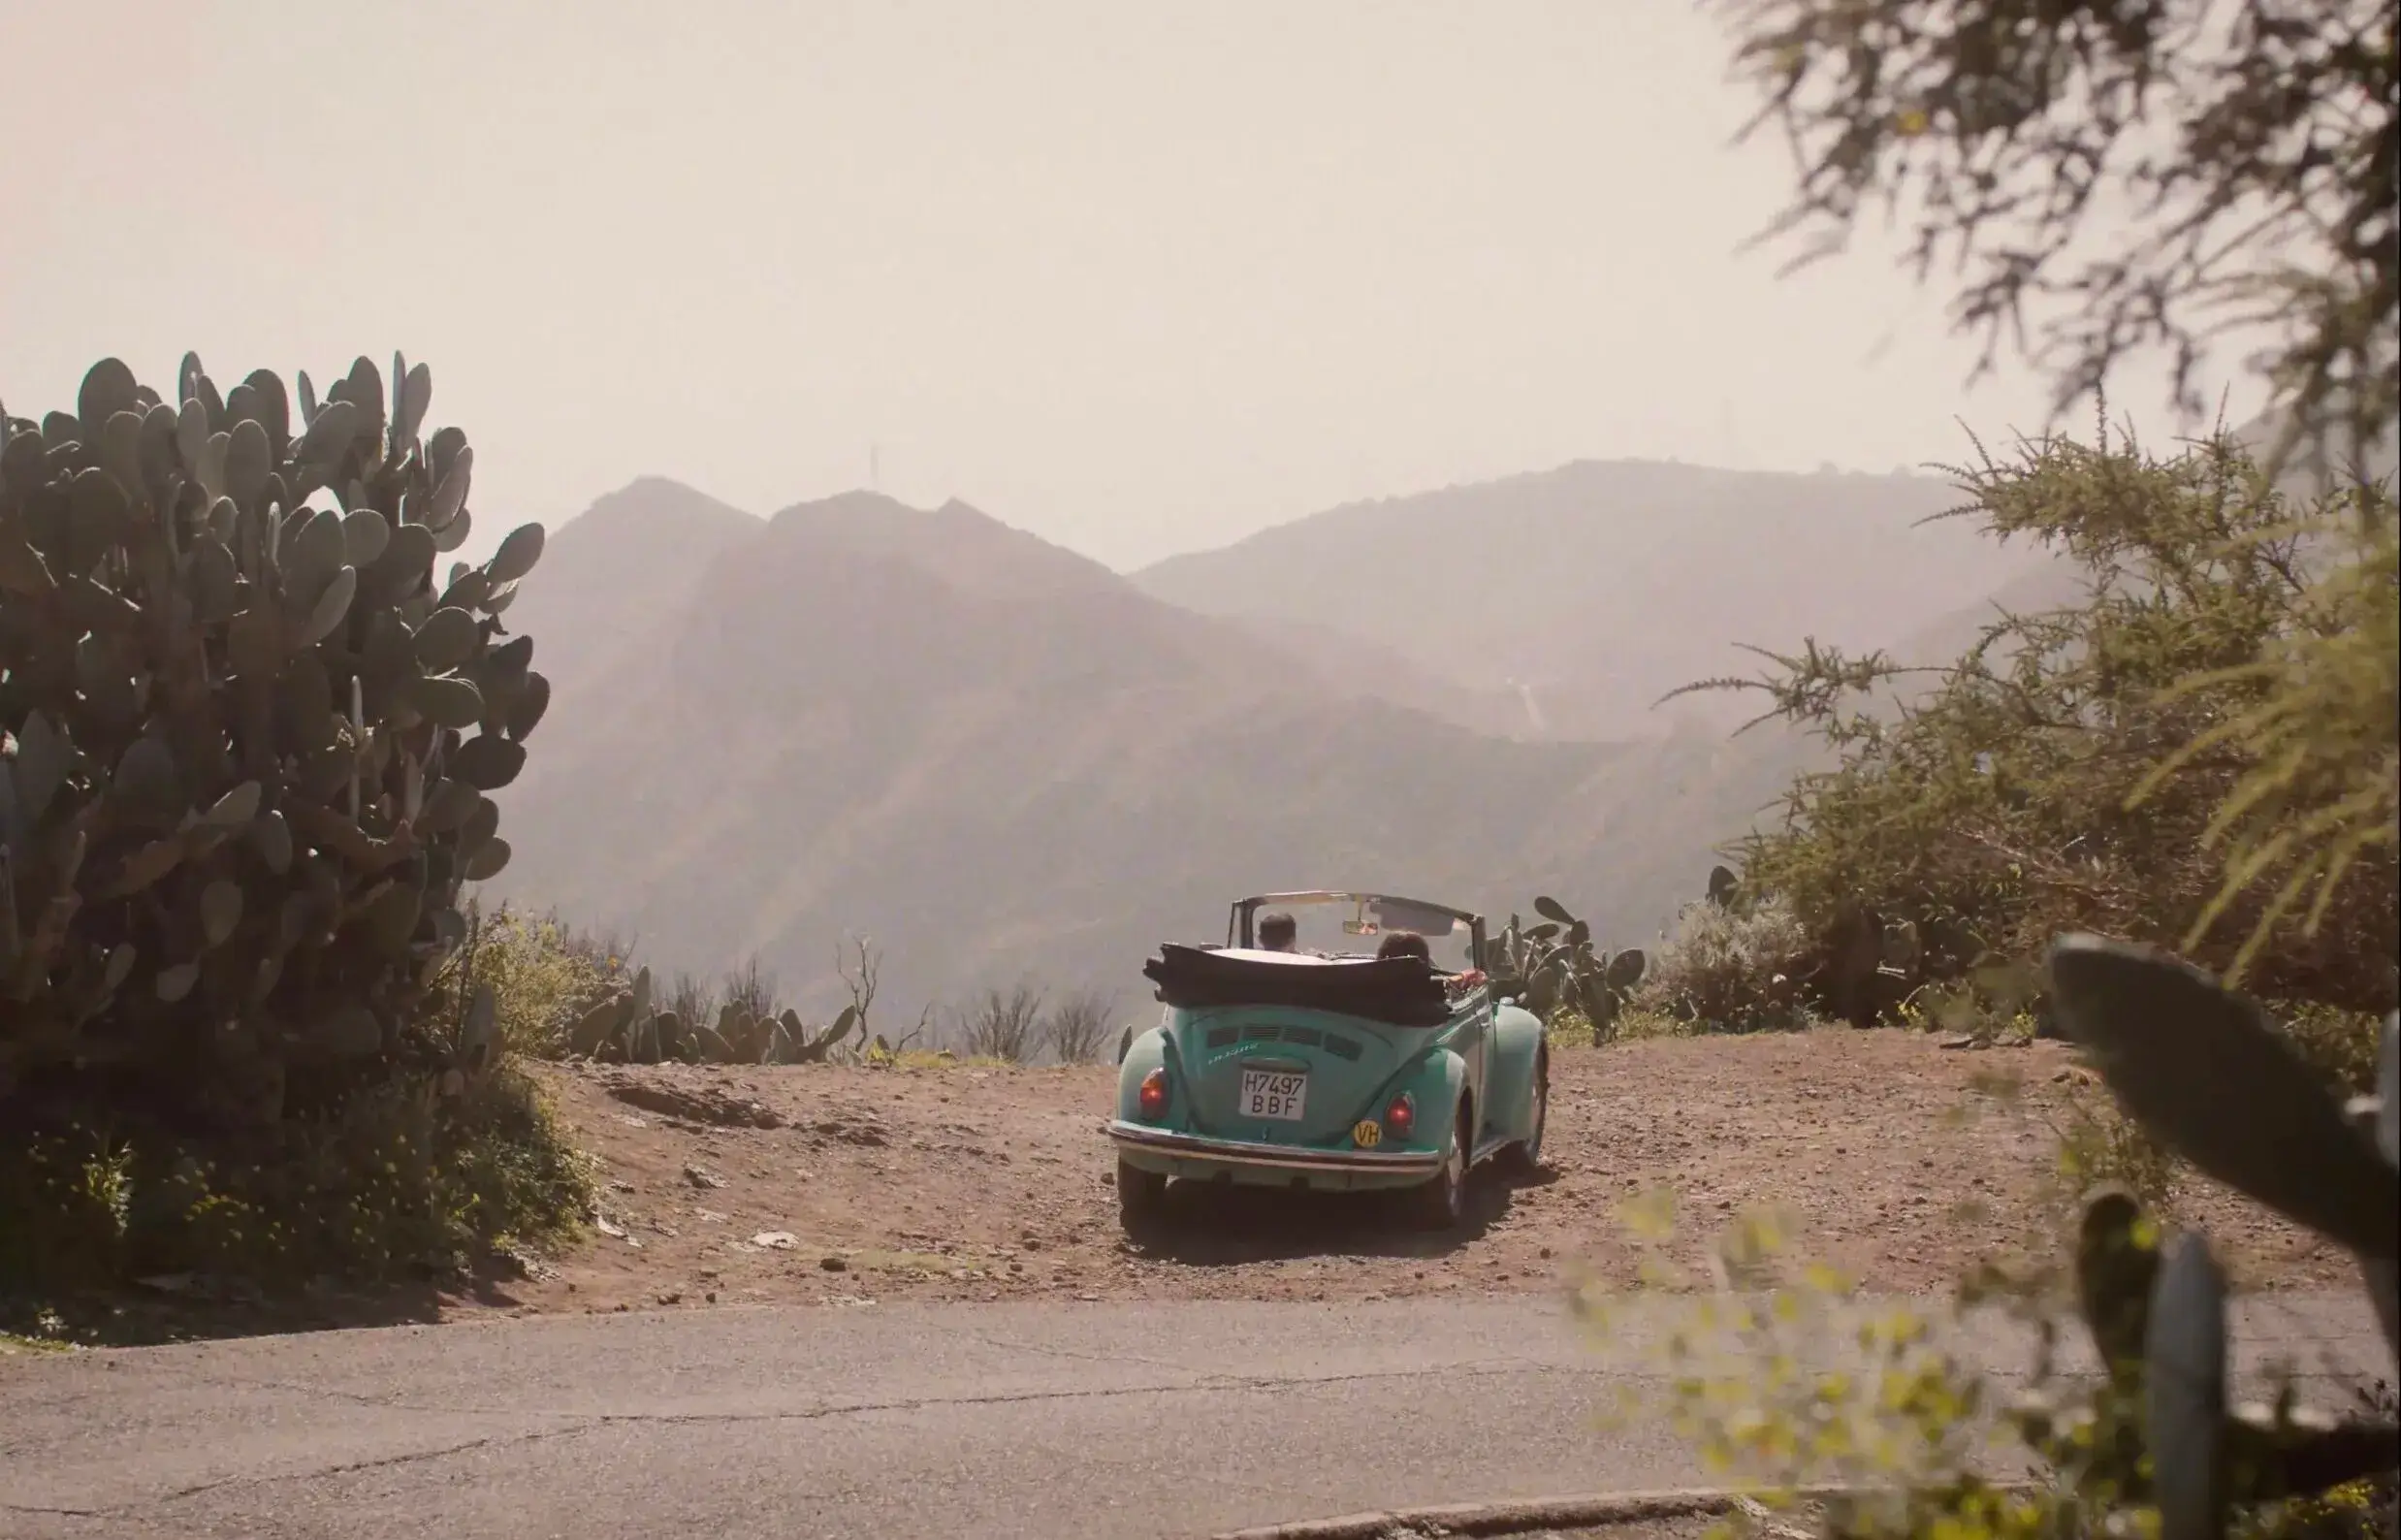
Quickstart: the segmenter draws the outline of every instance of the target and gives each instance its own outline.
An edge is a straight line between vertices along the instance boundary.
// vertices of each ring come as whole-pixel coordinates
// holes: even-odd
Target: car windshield
[[[1377,930],[1359,934],[1350,929],[1361,921],[1360,903],[1347,897],[1332,902],[1270,902],[1260,905],[1253,914],[1254,934],[1262,920],[1273,914],[1290,914],[1297,924],[1297,950],[1337,957],[1374,957],[1389,935],[1407,928],[1425,936],[1428,955],[1435,969],[1456,973],[1471,967],[1471,934],[1465,922],[1453,923],[1447,914],[1401,913],[1396,904]],[[1371,908],[1365,920],[1372,925],[1379,917]],[[1414,920],[1414,925],[1398,925],[1395,920]],[[1439,933],[1443,926],[1452,926],[1448,934]]]

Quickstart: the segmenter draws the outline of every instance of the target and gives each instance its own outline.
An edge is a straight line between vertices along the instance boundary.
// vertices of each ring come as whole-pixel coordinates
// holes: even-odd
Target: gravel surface
[[[2065,1044],[1954,1051],[1920,1034],[1833,1031],[1643,1043],[1555,1053],[1545,1170],[1528,1181],[1480,1180],[1469,1225],[1453,1236],[1414,1234],[1373,1198],[1200,1191],[1175,1204],[1178,1225],[1164,1242],[1130,1245],[1116,1223],[1112,1152],[1099,1127],[1112,1104],[1114,1069],[561,1069],[545,1072],[566,1118],[604,1167],[607,1232],[562,1265],[453,1310],[589,1311],[735,1302],[1050,1299],[1361,1299],[1465,1294],[1544,1294],[1575,1275],[1633,1284],[1644,1261],[1618,1216],[1628,1200],[1670,1191],[1680,1203],[1687,1266],[1732,1214],[1769,1206],[1792,1217],[1799,1246],[1879,1291],[1945,1291],[1971,1263],[2038,1235],[2058,1116],[2080,1072]],[[2349,1259],[2238,1199],[2197,1187],[2183,1203],[2253,1287],[2349,1286]]]

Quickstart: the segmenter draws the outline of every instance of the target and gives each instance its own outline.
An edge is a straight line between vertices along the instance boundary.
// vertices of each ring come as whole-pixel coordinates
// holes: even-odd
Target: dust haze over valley
[[[1775,725],[1730,739],[1748,700],[1660,695],[1807,637],[1938,661],[1991,610],[2056,594],[2058,571],[1937,514],[1959,494],[1925,465],[2044,425],[2041,381],[2010,365],[1969,393],[1973,347],[1873,249],[1792,277],[1741,247],[1788,191],[1777,145],[1726,146],[1749,101],[1724,80],[1724,34],[1695,8],[1611,3],[1129,6],[1030,0],[1008,8],[801,5],[670,29],[629,5],[425,5],[405,30],[343,8],[21,8],[0,16],[0,56],[47,61],[0,102],[0,401],[69,401],[94,356],[116,354],[155,376],[189,347],[229,379],[257,365],[336,376],[360,351],[425,360],[476,451],[470,561],[528,518],[549,525],[547,552],[509,614],[556,691],[525,773],[498,796],[512,861],[486,891],[629,937],[658,970],[714,971],[752,955],[807,1011],[838,1000],[831,961],[846,933],[884,948],[886,1019],[1022,976],[1145,999],[1138,964],[1159,940],[1211,938],[1232,896],[1283,885],[1380,885],[1505,912],[1555,891],[1618,946],[1648,940],[1813,750]],[[357,139],[289,126],[337,118],[392,134],[391,161],[439,173],[363,175]],[[2181,428],[2139,378],[2112,394],[2154,440]],[[174,168],[121,202],[93,195],[130,163]]]

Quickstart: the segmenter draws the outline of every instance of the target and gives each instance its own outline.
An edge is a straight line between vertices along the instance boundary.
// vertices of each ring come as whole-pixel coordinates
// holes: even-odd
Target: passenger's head
[[[1424,936],[1413,931],[1397,930],[1387,934],[1379,946],[1377,959],[1411,956],[1430,962],[1430,952],[1427,941]]]
[[[1256,932],[1260,947],[1272,950],[1293,950],[1297,941],[1297,922],[1291,914],[1283,912],[1271,912],[1260,917],[1257,923]]]

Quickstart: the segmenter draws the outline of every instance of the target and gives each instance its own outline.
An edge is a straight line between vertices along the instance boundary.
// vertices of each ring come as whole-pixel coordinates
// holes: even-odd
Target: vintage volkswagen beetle
[[[1542,1024],[1474,965],[1487,954],[1484,919],[1460,909],[1377,894],[1318,891],[1256,895],[1233,904],[1225,946],[1167,946],[1143,968],[1164,1007],[1159,1023],[1123,1043],[1116,1112],[1105,1128],[1115,1145],[1121,1216],[1131,1229],[1158,1218],[1169,1179],[1343,1190],[1404,1189],[1411,1217],[1425,1228],[1447,1229],[1461,1221],[1468,1171],[1489,1158],[1524,1170],[1538,1163],[1547,1110],[1548,1058]],[[1264,910],[1343,917],[1340,928],[1361,950],[1271,950],[1260,946],[1256,923]],[[1378,938],[1404,929],[1425,937],[1435,957],[1374,955]],[[1460,967],[1445,969],[1443,954],[1464,946]]]

